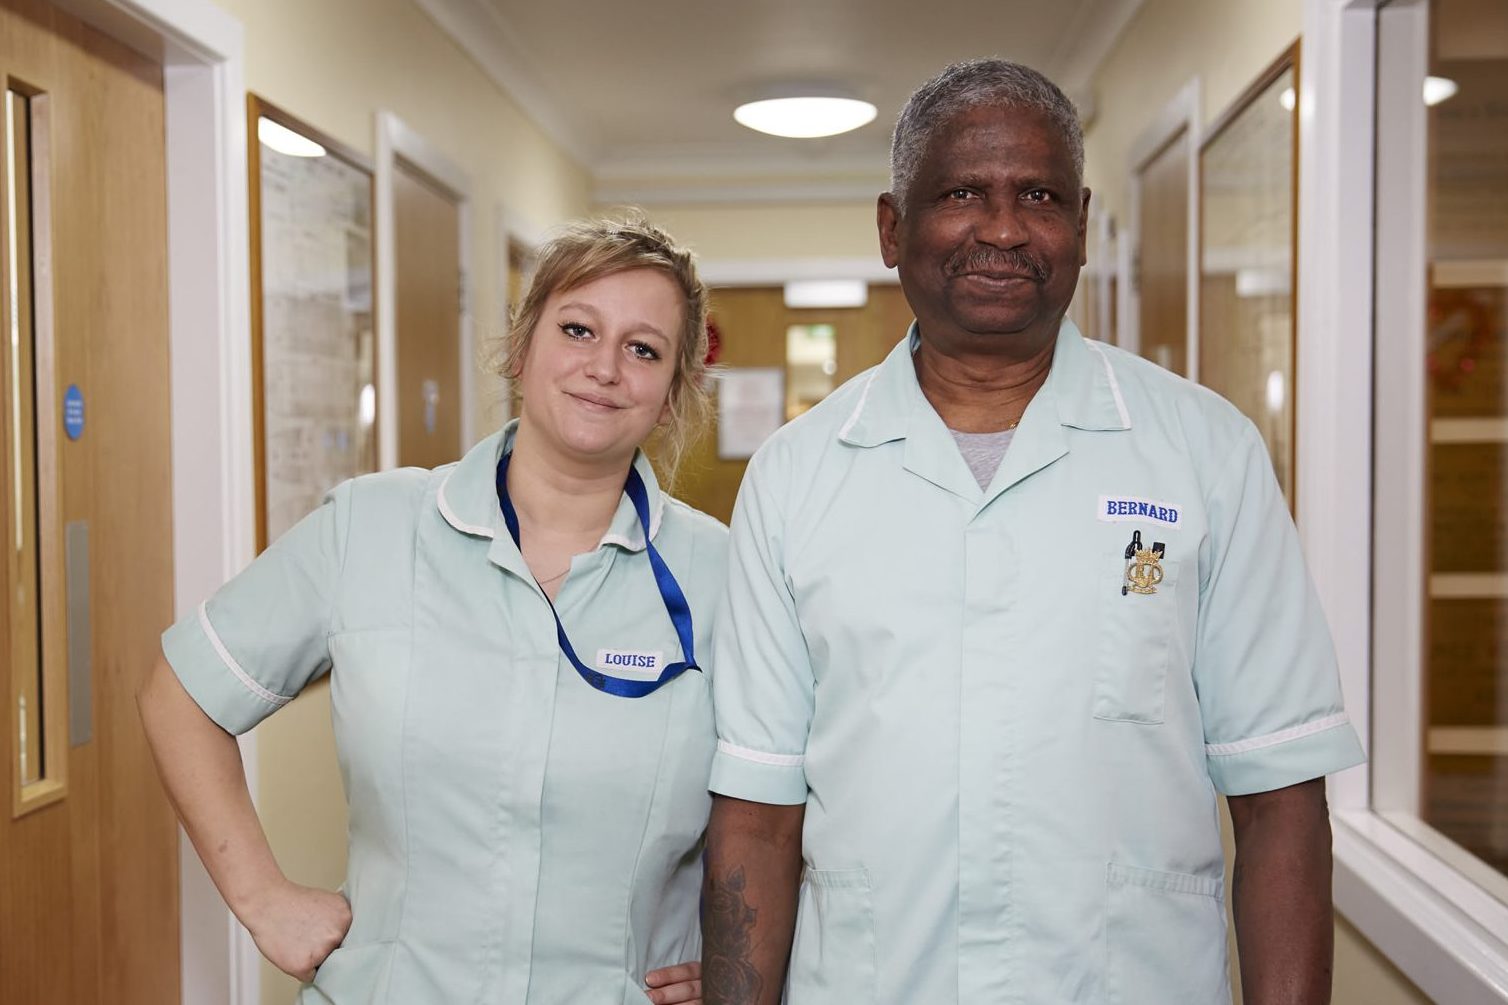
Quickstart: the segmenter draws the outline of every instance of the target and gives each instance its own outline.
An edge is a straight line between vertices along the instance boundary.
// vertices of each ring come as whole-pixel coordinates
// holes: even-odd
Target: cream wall
[[[472,187],[471,287],[477,347],[496,330],[504,305],[498,219],[499,209],[529,233],[537,233],[589,210],[589,175],[554,143],[410,0],[216,0],[244,26],[246,87],[251,91],[371,159],[375,152],[375,113],[390,110],[468,174]],[[293,881],[334,889],[344,880],[346,814],[330,723],[329,688],[321,682],[256,730],[260,813],[278,859]],[[480,436],[497,425],[497,386],[479,373],[475,385],[475,429]],[[262,963],[262,1005],[285,1005],[293,1000],[297,983]]]
[[[653,205],[645,209],[650,218],[693,248],[702,260],[790,259],[795,258],[873,258],[877,266],[880,261],[875,226],[875,204],[872,198],[861,202],[724,205]],[[883,181],[876,182],[875,196],[883,189]]]

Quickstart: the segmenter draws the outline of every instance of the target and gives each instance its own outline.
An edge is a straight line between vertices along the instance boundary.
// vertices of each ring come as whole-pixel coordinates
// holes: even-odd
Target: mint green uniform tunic
[[[1228,402],[1137,357],[1086,340],[1065,321],[1046,383],[1033,399],[991,484],[982,491],[914,376],[912,339],[772,437],[753,459],[734,512],[726,615],[716,632],[718,744],[711,785],[716,793],[776,804],[805,804],[804,875],[787,991],[789,1005],[820,1003],[1095,1003],[1208,1005],[1229,1000],[1218,797],[1284,787],[1359,763],[1363,753],[1343,710],[1332,646],[1262,439]],[[1125,552],[1136,531],[1162,577],[1142,568],[1131,591]]]
[[[215,721],[232,733],[245,732],[326,671],[331,674],[335,738],[350,808],[347,894],[355,916],[347,937],[301,994],[302,1003],[528,1003],[532,1005],[645,1002],[642,980],[649,969],[699,958],[700,849],[709,805],[707,779],[715,740],[707,675],[691,670],[647,697],[627,700],[595,690],[563,659],[549,609],[501,520],[493,474],[509,430],[483,441],[458,463],[431,471],[408,469],[358,478],[334,489],[327,501],[164,637],[164,652],[190,694]],[[578,657],[592,667],[609,652],[656,653],[661,663],[683,658],[648,561],[638,520],[625,497],[598,549],[576,558],[556,603]],[[661,492],[642,454],[635,462],[649,493],[653,541],[682,586],[692,610],[697,654],[709,665],[711,617],[725,581],[726,529]]]

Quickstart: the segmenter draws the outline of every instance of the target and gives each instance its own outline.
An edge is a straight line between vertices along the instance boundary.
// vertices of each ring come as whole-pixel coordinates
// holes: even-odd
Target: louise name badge
[[[596,667],[602,672],[616,677],[645,680],[656,680],[664,668],[661,651],[647,651],[602,649],[597,652]]]

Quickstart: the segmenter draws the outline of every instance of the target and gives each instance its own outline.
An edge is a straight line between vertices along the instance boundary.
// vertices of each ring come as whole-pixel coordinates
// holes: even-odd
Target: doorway
[[[11,1],[0,10],[0,74],[6,85],[4,151],[0,165],[0,306],[9,334],[0,351],[0,436],[5,456],[0,478],[7,561],[0,567],[10,709],[0,722],[9,797],[0,810],[0,969],[6,1001],[169,1004],[180,1000],[178,834],[137,720],[133,693],[158,652],[158,635],[173,617],[173,523],[169,387],[165,111],[162,67],[112,37],[47,3]]]
[[[397,405],[380,416],[381,467],[408,466],[432,467],[457,460],[473,441],[472,370],[474,366],[469,284],[470,264],[470,181],[451,159],[392,114],[382,112],[377,118],[377,176],[379,396]]]
[[[1198,209],[1199,85],[1197,78],[1185,86],[1139,137],[1130,157],[1129,241],[1130,271],[1122,287],[1127,301],[1118,312],[1123,325],[1122,345],[1175,373],[1197,380],[1198,261],[1197,216]]]

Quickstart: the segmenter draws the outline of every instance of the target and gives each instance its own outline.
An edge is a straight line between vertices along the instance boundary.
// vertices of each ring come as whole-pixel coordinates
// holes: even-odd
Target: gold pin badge
[[[1127,570],[1127,585],[1130,592],[1145,595],[1155,594],[1157,585],[1163,580],[1163,570],[1160,564],[1160,555],[1152,549],[1137,550]]]
[[[1140,531],[1134,531],[1130,545],[1125,550],[1125,579],[1121,591],[1123,596],[1130,592],[1145,595],[1155,594],[1157,586],[1163,581],[1164,572],[1160,563],[1165,551],[1165,544],[1156,541],[1150,548],[1143,548]]]

